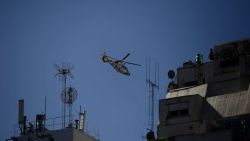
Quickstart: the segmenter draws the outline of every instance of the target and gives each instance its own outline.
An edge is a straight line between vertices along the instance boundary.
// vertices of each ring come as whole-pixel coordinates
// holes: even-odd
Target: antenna
[[[150,126],[151,122],[151,107],[150,109],[151,105],[151,98],[150,100],[151,96],[150,91],[150,86],[148,82],[149,79],[150,81],[150,58],[147,57],[146,60],[146,81],[145,81],[147,86],[148,86],[149,89],[148,90],[149,97],[148,101],[149,99],[148,104],[148,123]]]
[[[62,62],[61,68],[59,65],[55,64],[54,65],[55,69],[56,67],[57,72],[55,76],[59,76],[59,80],[63,81],[62,82],[62,90],[64,90],[64,99],[66,99],[66,86],[67,78],[68,76],[72,78],[73,78],[73,74],[72,76],[71,71],[73,68],[74,67],[69,64],[71,63],[68,63],[64,62],[63,64]],[[66,109],[66,105],[63,101],[62,104],[62,128],[65,128],[65,121]]]
[[[45,108],[44,121],[44,128],[46,128],[46,121],[47,109],[47,100],[45,95],[45,107],[43,108]]]
[[[155,73],[154,71],[155,78],[154,83],[150,78],[150,68],[151,70],[150,65],[150,58],[146,58],[146,84],[148,84],[149,90],[149,114],[150,130],[151,135],[154,131],[154,101],[155,101],[154,97],[155,93],[155,89],[159,90],[159,64],[157,63],[155,63]]]
[[[72,127],[73,123],[72,116],[72,105],[75,100],[76,100],[77,96],[77,92],[75,88],[71,87],[68,87],[62,91],[61,95],[61,99],[63,103],[68,104],[69,108],[69,127]]]

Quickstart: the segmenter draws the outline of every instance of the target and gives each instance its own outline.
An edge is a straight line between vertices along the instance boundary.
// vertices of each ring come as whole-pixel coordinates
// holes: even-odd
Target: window
[[[168,118],[176,118],[186,116],[190,115],[189,114],[189,113],[188,109],[180,109],[182,110],[169,111]]]
[[[180,116],[187,116],[188,114],[188,109],[182,109],[184,110],[180,110]]]
[[[177,110],[175,111],[170,111],[169,116],[171,118],[178,117],[179,115],[178,111]]]

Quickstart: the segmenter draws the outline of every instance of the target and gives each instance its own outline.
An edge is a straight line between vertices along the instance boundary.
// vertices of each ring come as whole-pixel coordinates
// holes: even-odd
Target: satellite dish
[[[169,79],[173,79],[175,76],[175,72],[173,70],[169,70],[168,73],[168,77]]]
[[[77,96],[77,92],[75,88],[71,87],[67,87],[67,88],[63,90],[61,94],[61,98],[62,102],[64,102],[66,104],[71,104],[76,100]]]

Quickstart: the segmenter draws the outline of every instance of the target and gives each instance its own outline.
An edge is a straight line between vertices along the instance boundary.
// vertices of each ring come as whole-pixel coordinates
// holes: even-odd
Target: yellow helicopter
[[[139,64],[137,64],[125,61],[125,59],[131,54],[129,53],[124,57],[122,58],[124,59],[118,60],[120,59],[116,59],[106,55],[105,50],[102,56],[102,60],[104,63],[108,63],[118,72],[125,75],[129,76],[130,74],[129,70],[128,69],[125,65],[128,64],[139,66],[142,66]]]

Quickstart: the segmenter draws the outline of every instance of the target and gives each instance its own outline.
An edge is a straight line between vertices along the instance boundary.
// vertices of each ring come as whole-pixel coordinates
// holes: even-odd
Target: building
[[[250,80],[250,39],[235,41],[215,46],[210,52],[209,56],[210,60],[207,62],[202,62],[202,55],[198,55],[195,62],[190,61],[183,63],[183,66],[177,69],[176,82],[172,81],[169,83],[167,93],[165,98],[160,100],[159,105],[159,123],[157,131],[157,140],[180,141],[249,141],[250,139]],[[175,77],[172,74],[171,78]]]
[[[14,130],[15,130],[14,137],[13,135],[10,139],[6,139],[6,141],[10,140],[15,141],[99,141],[96,136],[94,137],[92,133],[90,136],[90,133],[85,131],[85,123],[86,111],[82,112],[80,107],[79,118],[80,119],[75,120],[75,123],[69,122],[71,121],[66,122],[62,121],[62,119],[66,119],[71,117],[58,117],[46,119],[46,114],[37,114],[36,116],[36,120],[34,121],[28,121],[26,120],[26,116],[24,116],[24,100],[22,99],[20,100],[19,101],[19,115],[18,119],[19,123]],[[65,128],[64,125],[68,125]]]

